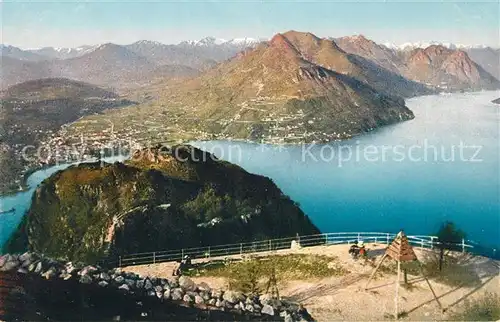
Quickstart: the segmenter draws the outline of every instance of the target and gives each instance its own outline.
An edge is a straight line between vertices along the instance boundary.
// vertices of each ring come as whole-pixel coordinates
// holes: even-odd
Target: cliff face
[[[108,254],[118,254],[190,247],[205,245],[249,241],[259,239],[318,233],[317,229],[294,202],[284,195],[269,178],[251,174],[239,167],[223,161],[216,160],[214,156],[189,146],[179,146],[169,149],[154,149],[150,151],[141,151],[125,164],[81,164],[57,173],[43,182],[34,195],[29,213],[7,246],[9,252],[25,247],[31,250],[62,259],[72,260],[95,261]]]

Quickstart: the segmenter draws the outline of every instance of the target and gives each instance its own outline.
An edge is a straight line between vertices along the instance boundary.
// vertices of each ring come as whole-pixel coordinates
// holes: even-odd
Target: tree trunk
[[[444,248],[440,248],[439,266],[439,271],[442,271],[442,269],[444,258]]]

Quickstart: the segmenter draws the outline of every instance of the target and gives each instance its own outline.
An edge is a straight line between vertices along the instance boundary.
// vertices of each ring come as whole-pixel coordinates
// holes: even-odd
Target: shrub
[[[420,263],[416,261],[410,262],[403,262],[401,266],[401,270],[406,270],[407,274],[420,277],[421,273],[419,266],[421,264],[426,277],[440,283],[451,286],[475,286],[480,285],[481,281],[475,270],[464,263],[471,258],[462,258],[470,255],[454,254],[448,254],[444,256],[441,268],[440,267],[440,252],[428,252],[425,257],[420,258]],[[397,269],[397,265],[395,261],[390,260],[379,268],[380,273],[386,273],[395,274]]]
[[[278,283],[287,280],[291,280],[319,278],[344,275],[347,271],[335,262],[335,258],[317,255],[295,254],[289,254],[287,255],[276,255],[244,261],[233,262],[227,265],[210,265],[206,266],[202,269],[198,269],[194,274],[198,275],[224,277],[228,279],[230,288],[249,293],[257,293],[265,290],[265,284],[269,281],[274,269],[276,278]]]
[[[450,316],[450,320],[467,321],[495,321],[500,319],[500,298],[498,294],[486,292],[484,295],[477,299],[473,300],[467,300],[465,301],[463,310],[455,313]]]

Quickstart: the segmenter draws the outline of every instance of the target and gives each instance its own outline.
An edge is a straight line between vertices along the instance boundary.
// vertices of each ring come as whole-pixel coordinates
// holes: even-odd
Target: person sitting
[[[360,241],[358,244],[359,248],[358,255],[363,257],[366,256],[366,249],[363,241]]]
[[[358,242],[357,242],[352,245],[351,246],[349,250],[349,255],[350,253],[352,257],[356,257],[358,256],[360,247],[359,248]]]
[[[173,271],[172,275],[174,276],[178,276],[182,275],[182,273],[181,269],[182,263],[180,261],[176,261],[175,265],[174,263]]]
[[[185,255],[183,261],[185,266],[189,267],[190,265],[191,267],[191,259],[189,255]]]

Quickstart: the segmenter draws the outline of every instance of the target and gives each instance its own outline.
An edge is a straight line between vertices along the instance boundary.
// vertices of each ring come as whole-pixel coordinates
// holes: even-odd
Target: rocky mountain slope
[[[8,57],[20,60],[27,61],[37,61],[48,60],[51,58],[41,54],[36,53],[28,50],[23,50],[17,47],[8,45],[0,44],[0,55],[3,57]]]
[[[458,49],[451,49],[441,45],[431,45],[425,48],[416,48],[409,50],[394,50],[378,44],[368,39],[361,35],[356,36],[340,38],[335,40],[338,45],[347,52],[361,56],[408,79],[439,88],[452,90],[463,89],[491,89],[500,88],[500,82],[482,67],[471,59],[466,52]]]
[[[357,35],[355,36],[349,36],[333,39],[334,42],[347,53],[355,54],[365,58],[388,70],[401,75],[401,68],[404,67],[404,62],[401,57],[398,56],[397,52],[382,45],[380,45],[362,35]]]
[[[44,78],[65,78],[92,83],[109,87],[138,87],[153,83],[159,79],[165,79],[180,78],[193,76],[198,74],[198,70],[182,65],[161,65],[151,61],[122,46],[111,44],[105,44],[95,48],[82,56],[61,60],[54,59],[50,60],[34,61],[21,60],[7,56],[2,56],[2,88],[25,81]]]
[[[146,58],[135,53],[122,46],[111,44],[104,44],[87,54],[76,58],[54,62],[54,64],[60,68],[62,74],[74,79],[84,80],[91,83],[100,84],[111,84],[118,87],[140,85],[151,83],[158,79],[169,78],[174,78],[197,75],[198,71],[189,67],[181,65],[159,65],[150,61]]]
[[[234,40],[218,42],[214,37],[208,37],[197,41],[188,41],[182,42],[176,45],[167,45],[157,42],[142,40],[124,47],[160,65],[182,65],[201,70],[205,70],[216,65],[217,63],[233,57],[239,52],[249,47],[254,47],[259,41],[251,39],[243,39],[239,41]]]
[[[207,69],[222,61],[232,57],[245,48],[255,46],[259,41],[252,39],[235,39],[219,43],[214,38],[208,37],[198,41],[184,42],[174,45],[168,45],[157,42],[144,40],[127,45],[106,44],[73,48],[59,48],[47,47],[36,49],[24,50],[13,46],[1,45],[2,65],[2,88],[29,80],[48,77],[63,77],[103,85],[119,87],[131,87],[148,84],[159,78],[173,78],[194,76],[201,70]]]
[[[321,39],[311,33],[307,33],[294,31],[289,31],[283,34],[287,41],[297,49],[304,59],[336,72],[355,78],[367,84],[377,90],[386,94],[405,97],[432,93],[433,92],[421,84],[408,80],[395,73],[389,68],[379,65],[373,63],[370,59],[366,59],[360,55],[351,54],[347,53],[342,49],[333,41],[329,39]]]
[[[7,56],[1,56],[0,85],[0,90],[4,90],[13,85],[29,80],[44,78],[51,74],[50,68],[50,63],[43,61],[36,62],[18,59]]]
[[[316,234],[318,230],[296,204],[281,192],[279,188],[268,178],[251,174],[236,165],[217,160],[214,156],[190,146],[177,146],[170,149],[163,148],[139,151],[125,164],[82,164],[57,173],[43,182],[34,195],[31,208],[21,225],[10,241],[6,251],[12,251],[24,247],[53,257],[90,262],[97,260],[106,254],[121,254],[190,247],[212,244],[222,244],[306,234]]]
[[[494,49],[490,47],[486,47],[484,48],[474,48],[464,49],[472,60],[482,67],[485,70],[496,78],[500,80],[500,49]]]
[[[100,45],[85,45],[80,47],[72,48],[62,48],[46,47],[34,49],[26,50],[24,51],[28,52],[46,57],[48,59],[68,59],[78,57],[88,53],[92,51]]]
[[[408,70],[405,74],[408,78],[422,82],[445,88],[454,89],[493,89],[500,88],[500,82],[487,72],[480,66],[471,60],[465,51],[458,50],[451,50],[441,46],[431,46],[424,49],[416,49],[412,51],[405,57]]]

